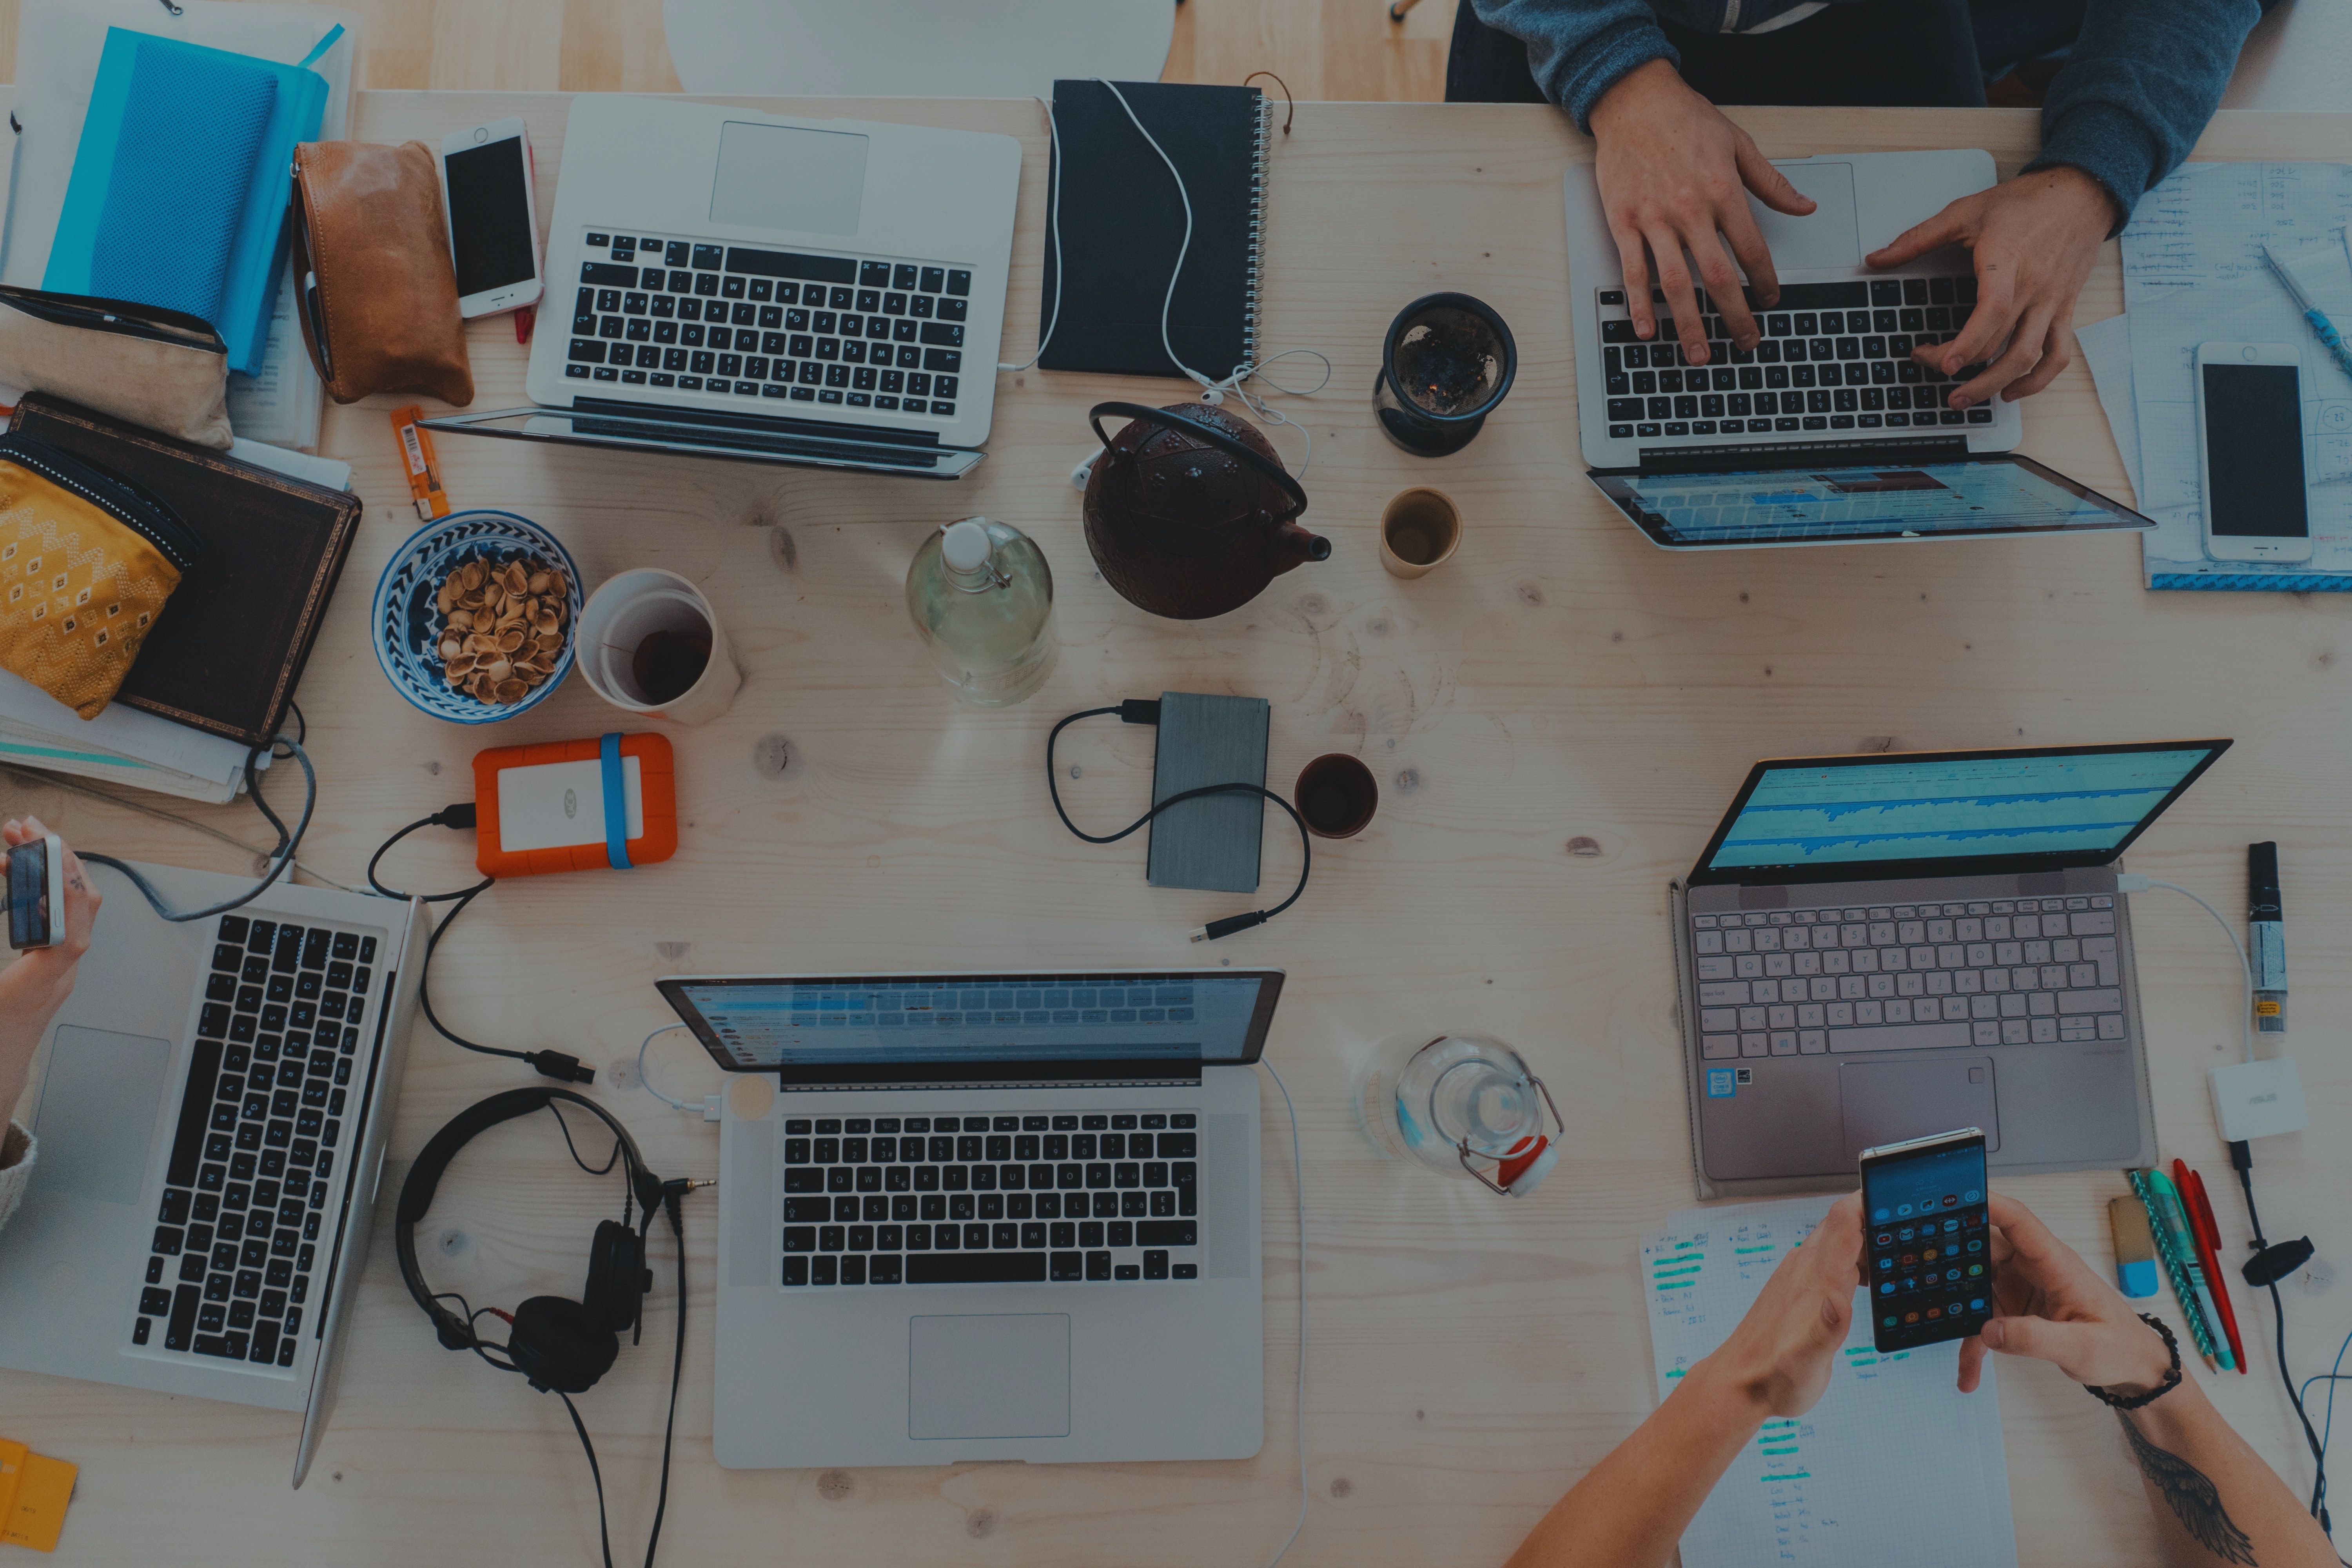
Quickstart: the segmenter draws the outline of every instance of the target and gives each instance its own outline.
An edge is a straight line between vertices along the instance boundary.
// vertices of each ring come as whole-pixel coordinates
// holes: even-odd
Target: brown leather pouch
[[[341,405],[380,392],[423,394],[460,407],[471,404],[473,388],[434,154],[422,141],[395,146],[345,142],[300,143],[294,152],[292,285],[300,291],[300,318],[307,347],[330,395]]]

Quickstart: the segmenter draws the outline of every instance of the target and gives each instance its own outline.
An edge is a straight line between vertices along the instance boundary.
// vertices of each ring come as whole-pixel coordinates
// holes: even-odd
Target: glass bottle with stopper
[[[1053,585],[1050,568],[1035,542],[1012,526],[977,516],[947,524],[926,538],[910,564],[905,586],[907,609],[940,673],[962,701],[980,707],[1009,707],[1033,695],[1052,673],[1057,655],[1052,623]]]
[[[1553,1139],[1565,1129],[1546,1086],[1515,1048],[1494,1037],[1467,1032],[1438,1036],[1415,1033],[1391,1037],[1378,1047],[1355,1082],[1359,1122],[1376,1147],[1393,1158],[1450,1176],[1473,1178],[1501,1195],[1528,1196],[1550,1173],[1558,1159]],[[1544,1133],[1545,1111],[1549,1110],[1554,1134]]]

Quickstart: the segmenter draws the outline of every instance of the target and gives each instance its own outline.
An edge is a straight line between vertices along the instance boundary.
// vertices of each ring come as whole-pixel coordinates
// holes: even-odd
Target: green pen
[[[2158,1200],[2156,1206],[2167,1235],[2168,1243],[2182,1264],[2182,1271],[2193,1289],[2193,1299],[2183,1300],[2184,1310],[2200,1316],[2206,1331],[2201,1337],[2213,1347],[2212,1360],[2221,1371],[2234,1371],[2236,1363],[2225,1335],[2220,1331],[2221,1316],[2205,1279],[2179,1190],[2162,1170],[2151,1169],[2146,1173],[2149,1188]]]

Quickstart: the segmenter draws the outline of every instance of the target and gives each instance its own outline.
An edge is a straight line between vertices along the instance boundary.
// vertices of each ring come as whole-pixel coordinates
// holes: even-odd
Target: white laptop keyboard
[[[1943,406],[1953,385],[1981,373],[1981,365],[1964,366],[1956,376],[1927,370],[1910,359],[1916,345],[1952,341],[1972,312],[1978,285],[1973,275],[1783,284],[1778,307],[1755,313],[1764,334],[1754,350],[1736,350],[1712,301],[1697,291],[1711,359],[1706,366],[1691,366],[1677,340],[1677,324],[1662,314],[1650,343],[1636,339],[1622,288],[1596,291],[1611,437],[1717,446],[1727,437],[1802,431],[1875,431],[1992,424],[1995,411],[1983,405],[1962,411]],[[1654,306],[1663,310],[1664,295],[1653,289]]]
[[[2126,1038],[2126,1023],[2112,896],[2075,897],[1931,904],[1811,909],[1693,916],[1690,934],[1696,967],[1703,1058],[1713,1059],[1914,1048],[2010,1046]]]
[[[570,379],[728,395],[777,413],[807,403],[945,419],[956,415],[972,271],[950,265],[781,251],[694,238],[598,231],[584,235],[588,249],[608,258],[583,261],[577,282],[565,371]]]
[[[786,1287],[914,1284],[1180,1281],[1198,1279],[1199,1217],[1196,1113],[1160,1111],[791,1119],[786,1120],[782,1283]]]

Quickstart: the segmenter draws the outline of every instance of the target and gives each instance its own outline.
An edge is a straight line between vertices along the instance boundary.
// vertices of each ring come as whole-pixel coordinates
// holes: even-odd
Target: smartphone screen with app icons
[[[1994,1313],[1984,1134],[1975,1128],[1865,1150],[1861,1156],[1864,1228],[1864,1269],[1875,1348],[1884,1353],[1969,1337]]]

